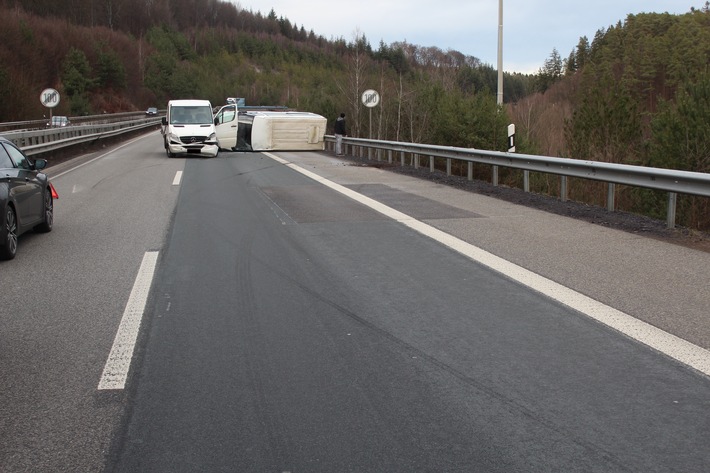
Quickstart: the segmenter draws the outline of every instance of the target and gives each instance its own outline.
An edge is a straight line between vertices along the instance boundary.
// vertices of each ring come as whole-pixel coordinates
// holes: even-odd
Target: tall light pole
[[[498,64],[497,69],[498,67],[497,103],[499,106],[503,104],[503,44],[503,0],[499,0],[499,16],[498,39],[498,57],[497,62]]]
[[[503,103],[503,60],[502,56],[503,40],[503,0],[499,0],[499,17],[498,40],[498,61],[497,59],[498,67],[498,81],[497,104],[500,110]],[[494,186],[498,186],[498,166],[493,166],[492,183]]]

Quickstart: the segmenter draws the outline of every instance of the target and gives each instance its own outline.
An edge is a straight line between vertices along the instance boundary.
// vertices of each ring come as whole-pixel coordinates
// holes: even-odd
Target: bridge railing
[[[704,173],[572,159],[481,150],[475,149],[343,137],[343,145],[346,153],[363,158],[385,160],[391,163],[398,159],[402,167],[406,165],[405,156],[409,156],[415,168],[420,167],[421,158],[427,159],[431,172],[435,171],[435,160],[430,158],[442,158],[446,160],[446,173],[451,176],[452,162],[456,160],[468,163],[468,180],[473,180],[473,163],[491,165],[492,184],[498,186],[498,167],[504,167],[524,170],[524,191],[530,192],[530,172],[548,173],[560,176],[560,199],[566,202],[568,193],[568,178],[573,177],[599,181],[607,183],[607,210],[613,211],[615,207],[615,185],[626,185],[668,192],[667,217],[666,221],[668,229],[675,227],[677,194],[683,194],[710,197],[710,174]],[[334,149],[335,137],[330,135],[325,138],[329,149]]]
[[[118,121],[108,121],[54,128],[1,132],[0,134],[17,145],[28,155],[39,154],[77,144],[94,141],[155,126],[160,124],[160,117],[144,117],[128,118],[124,117]]]
[[[350,149],[350,154],[371,159],[383,160],[385,155],[388,163],[393,163],[397,154],[402,167],[406,165],[405,157],[409,155],[415,168],[420,167],[422,157],[427,158],[431,173],[435,170],[434,158],[446,159],[446,173],[451,176],[452,162],[456,160],[468,163],[468,180],[473,180],[473,163],[491,165],[493,185],[498,185],[498,167],[505,167],[523,170],[525,192],[530,190],[530,172],[548,173],[560,176],[560,200],[567,201],[569,177],[588,179],[607,183],[607,209],[612,212],[615,207],[615,185],[626,185],[668,192],[667,217],[667,228],[675,227],[677,194],[683,194],[710,197],[710,174],[685,171],[582,160],[481,150],[477,149],[343,137],[343,143],[346,154]],[[2,136],[12,141],[29,155],[38,154],[81,143],[93,141],[159,125],[161,117],[127,117],[123,120],[104,123],[94,123],[47,129],[3,132]],[[334,148],[335,136],[329,135],[325,137],[327,147]]]
[[[74,116],[69,116],[68,119],[72,125],[80,125],[106,123],[115,122],[146,117],[145,112],[135,111],[131,112],[125,112],[106,114]],[[50,119],[46,117],[42,119],[30,120],[11,122],[0,122],[0,134],[3,134],[14,131],[22,131],[41,130],[49,128]],[[164,111],[158,111],[158,114],[164,114]]]

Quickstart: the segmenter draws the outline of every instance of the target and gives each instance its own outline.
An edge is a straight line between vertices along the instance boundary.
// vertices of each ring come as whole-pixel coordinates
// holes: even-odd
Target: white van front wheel
[[[167,141],[164,141],[164,145],[166,153],[168,158],[172,158],[175,157],[175,154],[170,152],[169,147]]]

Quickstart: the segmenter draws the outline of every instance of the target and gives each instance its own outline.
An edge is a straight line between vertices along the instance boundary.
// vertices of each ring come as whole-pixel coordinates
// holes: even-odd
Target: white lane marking
[[[405,225],[410,228],[443,244],[469,258],[575,310],[710,377],[710,351],[696,345],[573,290],[446,233],[372,199],[269,153],[263,154],[332,189],[357,201]]]
[[[145,253],[126,306],[110,353],[107,360],[98,386],[98,390],[120,390],[124,389],[134,350],[139,330],[157,262],[158,251],[150,251]]]
[[[174,186],[180,185],[181,180],[183,172],[184,171],[177,171],[173,181],[172,184]]]
[[[55,179],[71,172],[82,167],[102,158],[109,155],[114,152],[135,142],[144,138],[145,138],[145,135],[136,138],[120,145],[114,148],[110,151],[78,165],[65,171],[55,175],[50,175],[51,179]]]

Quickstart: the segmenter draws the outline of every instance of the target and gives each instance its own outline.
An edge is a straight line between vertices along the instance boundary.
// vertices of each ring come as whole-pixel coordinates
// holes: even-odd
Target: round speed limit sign
[[[50,88],[46,88],[48,89],[43,90],[40,96],[40,100],[43,106],[50,108],[54,107],[59,104],[60,100],[60,96],[57,90]]]
[[[374,107],[378,105],[380,101],[380,96],[378,92],[372,89],[368,89],[361,95],[362,102],[366,107],[370,108]]]

